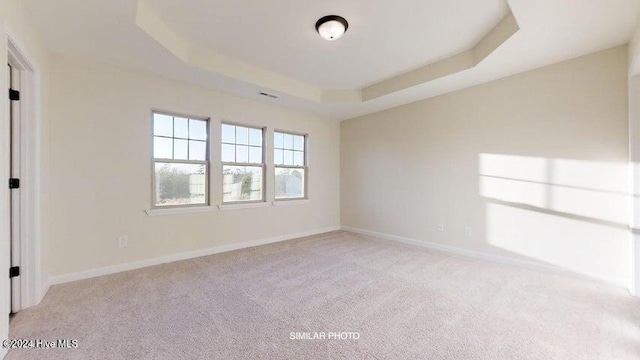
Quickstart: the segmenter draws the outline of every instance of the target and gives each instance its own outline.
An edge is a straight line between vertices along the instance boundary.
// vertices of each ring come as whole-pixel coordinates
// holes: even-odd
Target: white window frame
[[[276,149],[285,150],[281,148],[276,148],[275,143],[275,133],[298,136],[302,136],[304,140],[303,153],[303,166],[289,165],[278,165],[274,159],[273,163],[274,169],[273,168],[274,182],[273,186],[274,188],[274,202],[280,202],[293,201],[308,200],[308,181],[309,177],[308,156],[308,151],[309,147],[308,143],[309,135],[305,133],[301,133],[283,130],[274,129],[272,143],[272,151],[274,154]],[[303,196],[299,197],[294,197],[278,198],[275,189],[276,184],[275,179],[276,172],[278,168],[297,169],[304,169],[304,181],[303,179],[304,189]]]
[[[224,178],[224,166],[231,166],[260,167],[262,168],[262,180],[261,199],[257,200],[236,201],[226,202],[224,200],[224,180],[222,180],[220,186],[221,202],[221,206],[234,205],[255,204],[266,203],[266,145],[265,147],[266,140],[267,128],[265,127],[240,123],[225,121],[220,121],[220,139],[219,144],[220,154],[219,158],[221,166],[220,167],[220,173]],[[232,144],[230,143],[223,142],[222,137],[222,127],[224,125],[247,128],[249,129],[260,130],[262,135],[262,154],[261,163],[257,164],[256,163],[230,162],[222,161],[222,146],[225,144],[238,146],[237,142]],[[250,147],[252,145],[246,145]]]
[[[152,198],[151,209],[173,209],[199,207],[206,207],[210,206],[210,180],[209,175],[210,171],[211,133],[210,129],[211,121],[210,117],[194,116],[178,113],[159,110],[151,110],[151,171],[152,177],[151,188]],[[156,158],[154,152],[154,138],[156,137],[154,123],[156,114],[161,115],[184,118],[195,120],[205,121],[206,125],[206,132],[207,136],[206,143],[205,160],[178,160],[172,159]],[[157,162],[162,163],[205,165],[205,203],[169,205],[157,205],[156,182],[156,175],[155,166]],[[173,136],[168,138],[177,139]],[[175,147],[173,151],[175,152]]]

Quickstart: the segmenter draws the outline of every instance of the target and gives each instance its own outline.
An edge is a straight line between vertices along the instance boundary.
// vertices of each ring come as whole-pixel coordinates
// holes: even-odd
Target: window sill
[[[273,201],[273,205],[276,206],[282,206],[297,205],[306,204],[310,202],[310,201],[311,200],[302,198],[300,199],[294,199],[286,200],[288,199],[277,200]]]
[[[211,212],[216,211],[216,208],[223,211],[228,210],[235,210],[255,208],[266,208],[274,206],[281,206],[300,205],[309,203],[310,199],[297,199],[285,200],[281,200],[262,202],[225,204],[214,206],[197,206],[189,207],[167,208],[158,208],[143,210],[149,216],[160,216],[180,214]]]
[[[252,208],[260,208],[271,207],[273,203],[269,202],[256,202],[254,203],[248,203],[244,204],[240,203],[236,204],[226,204],[218,205],[219,210],[234,210]]]
[[[158,216],[180,214],[208,212],[216,211],[214,206],[195,206],[193,207],[169,208],[164,209],[160,208],[156,208],[152,209],[144,210],[148,216]]]

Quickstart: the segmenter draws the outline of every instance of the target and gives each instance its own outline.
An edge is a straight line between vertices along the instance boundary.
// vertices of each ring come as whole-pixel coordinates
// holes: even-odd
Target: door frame
[[[630,250],[630,279],[629,288],[630,292],[633,296],[640,297],[640,74],[634,74],[631,70],[628,79],[628,111],[629,120],[628,124],[629,134],[629,198]],[[640,56],[635,59],[638,70],[640,70]]]
[[[7,62],[20,70],[20,89],[21,95],[19,103],[20,127],[19,143],[20,147],[20,199],[19,203],[20,219],[19,231],[20,253],[20,308],[24,309],[38,304],[42,299],[48,288],[42,281],[40,229],[40,171],[40,155],[41,81],[37,65],[33,63],[14,39],[7,33]],[[6,156],[2,159],[4,167],[8,166]],[[0,186],[9,180],[0,178]],[[8,126],[3,123],[3,129]]]
[[[9,100],[8,105],[9,109],[9,121],[11,130],[9,136],[10,152],[9,156],[10,160],[10,177],[20,179],[21,177],[21,137],[20,133],[22,116],[21,115],[21,102]],[[21,246],[22,239],[20,235],[21,231],[21,202],[20,197],[21,191],[20,186],[12,190],[10,185],[10,268],[16,267],[20,268],[22,259]],[[19,273],[18,276],[10,277],[10,308],[11,313],[18,313],[22,308],[21,294],[22,292],[21,286],[22,278]],[[9,57],[9,88],[16,91],[20,94],[21,86],[21,77],[23,72],[13,60]]]

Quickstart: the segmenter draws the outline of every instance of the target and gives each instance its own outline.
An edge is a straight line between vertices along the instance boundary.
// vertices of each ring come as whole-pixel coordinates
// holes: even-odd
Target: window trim
[[[304,139],[304,145],[303,150],[304,154],[303,159],[303,166],[285,165],[278,165],[275,163],[275,159],[273,160],[274,190],[274,202],[283,202],[294,201],[309,200],[308,190],[309,174],[309,157],[308,153],[309,145],[308,139],[310,134],[276,129],[273,130],[272,149],[273,153],[275,153],[276,146],[275,145],[275,132],[280,133],[297,136],[302,136]],[[305,173],[304,178],[304,194],[300,197],[295,197],[277,198],[275,190],[275,173],[277,168],[303,169]]]
[[[151,151],[151,175],[152,179],[151,184],[151,203],[150,210],[161,210],[163,209],[172,210],[184,208],[203,208],[211,206],[210,185],[210,172],[211,166],[210,157],[211,147],[210,143],[211,137],[211,117],[193,116],[175,112],[170,112],[161,110],[151,109],[150,121],[151,127],[151,139],[150,143]],[[206,141],[205,160],[181,160],[161,158],[155,158],[154,154],[155,122],[154,118],[155,114],[196,120],[205,121],[207,138]],[[157,162],[162,163],[175,163],[182,164],[205,165],[205,203],[188,204],[166,205],[157,205],[156,180],[155,166]],[[170,138],[165,136],[159,136],[165,138]],[[176,137],[170,137],[172,140]]]
[[[266,143],[267,127],[258,125],[251,125],[244,123],[225,121],[220,121],[220,137],[219,141],[220,157],[220,172],[223,177],[220,186],[221,202],[219,206],[266,203],[266,174],[267,170],[266,157]],[[231,144],[222,141],[222,136],[221,132],[224,125],[260,130],[262,134],[262,156],[261,163],[227,162],[222,161],[222,144]],[[261,199],[259,200],[238,201],[226,202],[224,200],[224,166],[257,167],[262,168],[262,180]],[[237,142],[232,145],[237,146]],[[252,147],[248,143],[247,147]]]
[[[211,206],[190,207],[168,208],[159,208],[149,209],[143,210],[147,215],[151,217],[156,216],[175,215],[180,214],[203,213],[208,212],[213,212],[217,210],[216,206]]]

